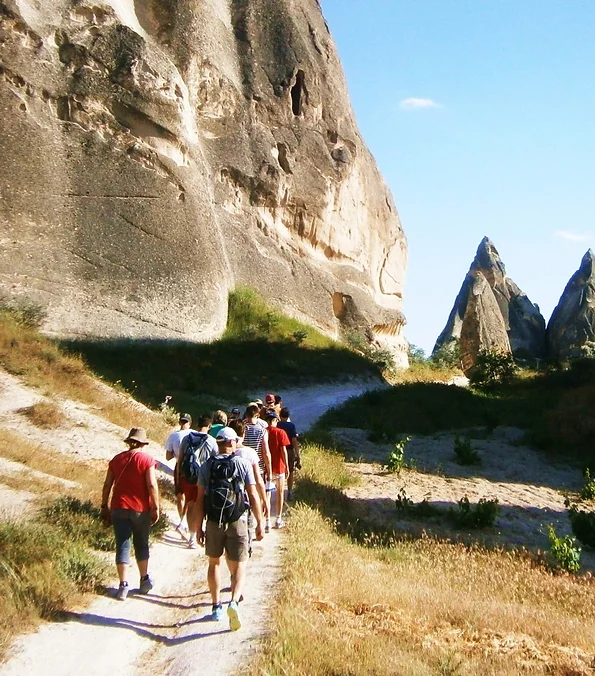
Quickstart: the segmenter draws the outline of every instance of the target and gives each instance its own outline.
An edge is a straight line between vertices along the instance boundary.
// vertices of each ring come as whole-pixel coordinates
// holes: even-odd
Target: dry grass
[[[96,381],[80,357],[64,353],[60,348],[34,329],[24,325],[9,313],[0,312],[0,366],[10,373],[19,377],[28,385],[39,389],[46,394],[63,396],[90,405],[101,415],[115,424],[129,429],[132,425],[145,427],[152,438],[159,442],[164,441],[170,430],[162,415],[144,408],[124,394],[116,392]],[[41,412],[32,412],[40,421],[44,417]],[[37,409],[42,404],[36,404],[33,408]]]
[[[386,541],[386,536],[371,533],[357,543],[339,532],[354,526],[341,522],[348,510],[341,511],[342,500],[336,499],[334,521],[326,520],[318,510],[302,503],[292,510],[288,533],[283,586],[274,614],[273,632],[252,666],[252,674],[341,674],[382,676],[386,674],[516,675],[521,673],[544,674],[593,674],[595,639],[595,585],[590,577],[555,575],[523,555],[509,552],[495,552],[427,539]],[[316,473],[323,451],[319,449],[313,457],[307,447],[303,455],[306,464],[303,497],[316,496],[312,483],[318,479],[327,491],[337,491]],[[323,467],[322,476],[327,475],[328,467]]]
[[[103,463],[99,466],[92,466],[74,459],[47,446],[33,443],[15,433],[5,430],[0,430],[0,457],[21,463],[29,469],[51,474],[53,476],[78,483],[80,487],[69,491],[70,495],[84,499],[99,500],[106,467]],[[3,476],[2,482],[12,487],[45,495],[65,492],[61,485],[48,482],[41,482],[26,472],[18,476]]]
[[[49,401],[40,401],[40,402],[18,410],[17,412],[26,416],[33,425],[45,429],[54,429],[63,425],[67,419],[60,407],[53,402]]]

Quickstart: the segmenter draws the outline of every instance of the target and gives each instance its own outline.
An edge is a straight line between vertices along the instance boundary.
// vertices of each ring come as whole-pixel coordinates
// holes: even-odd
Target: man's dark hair
[[[243,421],[239,419],[234,419],[230,421],[228,426],[235,431],[238,437],[243,437],[245,430],[245,425]]]
[[[288,408],[287,407],[283,407],[280,411],[279,415],[280,415],[281,418],[289,418],[290,416],[290,412]]]
[[[275,395],[275,405],[279,405],[282,401],[282,398],[279,394]]]
[[[204,413],[198,418],[197,423],[199,429],[211,425],[213,421],[213,416],[209,413]]]

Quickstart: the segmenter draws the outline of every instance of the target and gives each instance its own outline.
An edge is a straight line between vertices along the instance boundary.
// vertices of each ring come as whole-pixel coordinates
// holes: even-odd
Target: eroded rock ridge
[[[290,313],[334,335],[344,326],[366,328],[376,340],[404,355],[402,292],[407,255],[406,242],[393,200],[357,130],[335,46],[316,0],[43,0],[0,0],[0,143],[0,227],[2,235],[1,293],[38,300],[48,311],[47,331],[63,335],[163,337],[205,340],[218,336],[225,327],[228,291],[238,285],[252,285]]]

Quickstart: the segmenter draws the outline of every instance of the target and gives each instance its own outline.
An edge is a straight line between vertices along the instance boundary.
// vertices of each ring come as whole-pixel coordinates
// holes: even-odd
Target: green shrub
[[[395,443],[394,448],[390,451],[387,463],[385,466],[386,470],[391,473],[400,473],[402,469],[408,466],[405,456],[405,448],[411,437],[405,437],[405,438]]]
[[[580,563],[581,549],[576,547],[574,539],[570,536],[558,537],[553,526],[549,524],[548,529],[548,537],[550,545],[550,551],[553,561],[554,566],[572,573],[577,573],[580,569]]]
[[[450,515],[453,521],[458,528],[474,529],[480,529],[493,526],[498,516],[500,510],[497,498],[489,500],[482,497],[476,505],[472,505],[466,495],[458,503],[458,509],[450,509]]]
[[[457,462],[461,465],[477,465],[481,464],[481,459],[476,449],[473,449],[470,438],[462,438],[456,435],[454,442],[454,451]]]
[[[484,350],[479,352],[477,359],[470,376],[470,380],[471,384],[481,387],[488,387],[496,385],[510,383],[518,371],[512,354],[490,350]]]
[[[595,512],[582,510],[575,505],[571,505],[569,512],[569,516],[573,533],[581,543],[590,547],[595,548]]]
[[[390,350],[373,344],[362,332],[353,330],[345,333],[345,341],[350,349],[363,356],[375,366],[382,371],[395,370],[395,365],[394,358]]]
[[[308,336],[308,331],[304,329],[296,329],[291,335],[291,337],[296,344],[297,345],[301,345]]]
[[[115,542],[111,528],[105,528],[100,517],[100,510],[89,501],[84,502],[76,498],[70,497],[60,497],[42,510],[42,514],[47,522],[55,526],[73,541],[83,543],[92,548],[104,551],[112,551],[115,547]]]
[[[581,491],[580,496],[582,500],[595,500],[595,478],[591,477],[590,469],[586,467],[584,474],[585,479],[585,483]]]
[[[399,492],[395,501],[395,506],[397,511],[421,518],[431,518],[445,513],[443,509],[433,504],[426,498],[416,504],[407,494],[404,487],[402,487]]]
[[[439,368],[460,368],[461,363],[460,356],[460,347],[459,342],[456,338],[446,343],[441,344],[432,354],[429,361]]]
[[[9,300],[5,298],[0,298],[0,313],[5,313],[11,315],[20,326],[31,329],[38,329],[42,326],[48,314],[42,306],[26,298],[18,298],[13,300]]]
[[[179,423],[179,414],[174,407],[169,404],[172,398],[170,395],[166,395],[164,401],[159,405],[159,409],[164,419],[167,424],[173,426]]]

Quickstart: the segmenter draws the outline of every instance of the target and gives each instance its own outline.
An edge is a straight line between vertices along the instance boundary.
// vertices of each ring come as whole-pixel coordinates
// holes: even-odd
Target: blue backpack
[[[200,466],[210,457],[210,448],[207,443],[209,439],[209,435],[205,433],[197,432],[192,431],[183,438],[180,447],[180,452],[182,459],[180,465],[180,471],[183,477],[191,484],[197,484]]]

